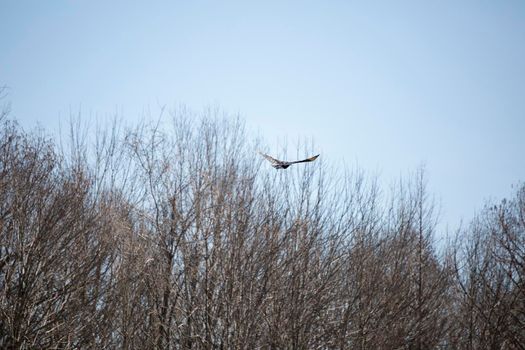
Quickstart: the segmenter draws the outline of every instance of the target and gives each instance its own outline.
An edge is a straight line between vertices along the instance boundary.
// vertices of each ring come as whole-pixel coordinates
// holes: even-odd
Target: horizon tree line
[[[130,129],[115,123],[88,137],[79,123],[71,123],[69,141],[59,143],[41,131],[26,132],[3,112],[0,130],[0,347],[8,349],[52,348],[168,349],[525,349],[525,186],[520,184],[511,198],[489,205],[442,248],[436,242],[437,212],[427,190],[424,169],[401,181],[388,193],[360,169],[339,172],[320,161],[282,171],[269,170],[255,154],[262,141],[250,139],[242,121],[210,109],[198,115],[183,108],[171,114],[169,124],[145,123]],[[312,151],[312,145],[302,145],[305,154]]]

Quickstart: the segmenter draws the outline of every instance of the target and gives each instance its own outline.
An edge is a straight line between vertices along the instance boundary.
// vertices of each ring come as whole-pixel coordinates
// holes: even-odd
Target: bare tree
[[[21,133],[15,123],[7,122],[3,125],[0,152],[0,192],[1,200],[0,227],[1,233],[0,280],[2,293],[0,310],[2,317],[0,343],[7,347],[19,348],[56,346],[71,347],[96,343],[100,340],[98,334],[104,323],[103,292],[109,281],[108,269],[112,254],[108,251],[107,220],[97,201],[90,197],[90,179],[82,169],[63,169],[50,141],[39,135]]]
[[[69,139],[60,147],[39,132],[27,133],[10,120],[2,120],[0,145],[0,346],[4,348],[215,349],[372,349],[472,349],[477,348],[524,349],[525,190],[520,187],[515,198],[487,209],[465,230],[445,256],[436,252],[435,236],[437,213],[427,190],[423,168],[385,194],[375,179],[359,170],[339,173],[320,159],[306,167],[294,167],[283,173],[266,167],[256,151],[262,146],[249,140],[242,121],[210,108],[199,114],[180,108],[167,119],[125,130],[118,122],[90,131],[79,121],[72,121]],[[297,154],[311,154],[313,145],[303,144]]]
[[[525,311],[523,288],[524,272],[523,268],[525,227],[523,219],[523,187],[518,190],[516,198],[511,201],[504,200],[499,206],[488,206],[471,225],[465,235],[466,239],[456,245],[454,262],[457,283],[455,316],[457,321],[455,339],[458,348],[483,348],[524,349],[525,327],[524,329]]]

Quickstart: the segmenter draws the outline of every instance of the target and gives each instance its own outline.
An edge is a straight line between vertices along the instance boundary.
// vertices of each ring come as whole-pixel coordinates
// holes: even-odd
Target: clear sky
[[[67,121],[71,112],[101,118],[117,114],[133,122],[147,110],[157,113],[161,104],[171,108],[183,103],[196,110],[213,104],[245,118],[248,128],[259,132],[276,153],[286,140],[292,150],[298,138],[313,138],[324,158],[332,163],[345,160],[390,181],[414,170],[422,163],[426,164],[429,187],[441,203],[443,226],[455,227],[461,218],[469,220],[486,199],[499,199],[512,193],[511,186],[525,179],[525,1],[436,1],[92,1],[41,1],[3,0],[0,5],[0,84],[9,86],[12,115],[28,127],[40,124],[51,130],[58,128],[58,120]]]

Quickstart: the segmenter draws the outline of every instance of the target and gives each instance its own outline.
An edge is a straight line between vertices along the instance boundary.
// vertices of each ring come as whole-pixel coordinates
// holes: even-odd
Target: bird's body
[[[319,156],[319,154],[302,160],[294,161],[284,161],[278,160],[268,155],[261,152],[259,152],[263,157],[269,161],[274,168],[279,169],[285,169],[289,167],[290,165],[298,163],[312,162],[313,161]]]

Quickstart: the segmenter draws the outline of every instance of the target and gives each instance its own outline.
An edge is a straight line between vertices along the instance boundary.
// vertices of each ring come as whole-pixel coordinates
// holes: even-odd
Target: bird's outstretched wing
[[[303,160],[296,161],[290,162],[294,164],[296,163],[311,162],[315,160],[319,157],[319,154],[305,159]]]
[[[281,161],[274,158],[268,155],[261,152],[259,152],[261,155],[271,163],[273,164],[271,165],[275,167],[277,166],[281,166],[287,162],[285,162]]]

